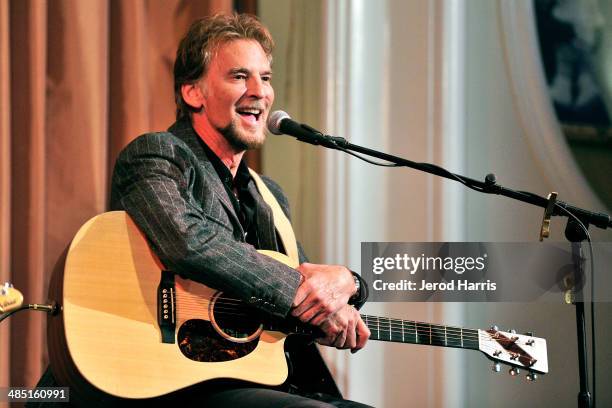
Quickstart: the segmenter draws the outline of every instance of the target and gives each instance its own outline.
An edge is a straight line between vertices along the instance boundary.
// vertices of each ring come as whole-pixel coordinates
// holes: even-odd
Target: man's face
[[[199,84],[202,90],[204,111],[204,119],[215,130],[225,137],[232,147],[239,151],[256,148],[262,145],[265,139],[265,131],[268,114],[274,100],[274,91],[271,84],[271,69],[269,60],[259,43],[253,40],[239,39],[220,45],[213,57],[206,73]]]

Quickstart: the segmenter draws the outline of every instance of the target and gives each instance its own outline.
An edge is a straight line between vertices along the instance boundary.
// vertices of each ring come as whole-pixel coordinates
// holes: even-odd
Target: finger
[[[354,318],[350,318],[348,324],[347,331],[347,335],[346,342],[344,348],[354,349],[356,346],[356,339],[357,335],[356,330],[356,319]]]
[[[334,314],[330,319],[335,320],[339,333],[333,345],[337,348],[345,348],[345,345],[348,333],[347,332],[348,324],[349,320],[346,314],[346,309],[341,309],[338,313]]]
[[[335,348],[341,349],[345,348],[345,346],[347,335],[347,329],[345,326],[339,333],[335,340],[333,344]]]
[[[351,351],[354,353],[363,348],[367,342],[371,334],[369,328],[365,324],[361,318],[359,318],[356,325],[356,347]]]
[[[313,316],[309,321],[309,323],[315,326],[319,326],[320,325],[337,311],[334,306],[331,304],[324,308],[321,308],[318,312],[318,314],[314,315]]]
[[[321,328],[325,335],[325,337],[319,338],[317,341],[321,344],[328,346],[333,346],[337,338],[341,333],[338,326],[332,321],[327,320]]]
[[[326,346],[330,346],[330,347],[334,346],[337,336],[325,336],[327,337],[322,337],[314,340],[317,342],[317,343]]]
[[[293,315],[296,316],[300,315],[311,307],[316,303],[316,297],[314,296],[313,289],[309,282],[305,282],[299,287],[295,297],[294,304],[294,308],[292,312]]]
[[[298,317],[303,321],[307,322],[320,312],[323,306],[315,294],[311,292],[301,304],[300,304],[291,312],[293,316]]]
[[[313,271],[313,264],[309,263],[302,263],[295,269],[299,272],[304,276],[309,276]]]
[[[296,292],[292,306],[297,307],[302,304],[309,294],[310,293],[310,289],[309,285],[305,285],[303,282],[298,288]]]

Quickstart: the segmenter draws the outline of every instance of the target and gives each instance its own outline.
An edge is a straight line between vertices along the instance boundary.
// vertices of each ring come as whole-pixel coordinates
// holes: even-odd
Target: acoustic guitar
[[[281,385],[289,374],[284,352],[284,340],[291,333],[312,333],[312,329],[295,321],[270,319],[241,301],[216,290],[166,271],[150,248],[144,236],[125,212],[110,212],[96,216],[81,227],[67,251],[64,263],[59,263],[50,290],[51,299],[61,303],[61,313],[48,318],[49,354],[54,375],[61,384],[71,387],[71,398],[84,398],[90,393],[133,400],[158,397],[208,380],[219,379],[236,379],[267,385]],[[492,329],[485,330],[446,326],[407,320],[361,315],[371,332],[371,340],[375,340],[478,350],[495,362],[509,365],[514,373],[526,368],[530,379],[548,371],[546,340],[540,338]],[[264,254],[293,267],[289,258],[279,253],[260,251]]]

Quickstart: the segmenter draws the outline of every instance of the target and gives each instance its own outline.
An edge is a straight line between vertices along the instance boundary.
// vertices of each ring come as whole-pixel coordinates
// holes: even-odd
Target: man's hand
[[[358,311],[352,305],[345,305],[344,307],[324,321],[319,328],[325,333],[325,337],[317,340],[318,343],[329,346],[333,346],[339,349],[350,349],[353,353],[364,347],[370,335],[370,331],[362,320]]]
[[[293,303],[292,315],[298,318],[303,322],[318,326],[348,303],[349,299],[356,291],[354,279],[350,271],[345,266],[331,265],[323,265],[303,263],[297,269],[303,277],[303,281],[298,288]]]

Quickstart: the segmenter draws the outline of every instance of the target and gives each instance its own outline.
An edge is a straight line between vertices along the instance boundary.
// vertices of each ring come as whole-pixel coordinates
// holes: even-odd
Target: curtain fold
[[[164,130],[172,123],[175,113],[172,80],[172,66],[177,45],[190,23],[197,18],[218,12],[232,12],[232,0],[104,0],[94,1],[72,0],[0,0],[0,284],[10,280],[24,295],[24,303],[45,303],[52,267],[79,227],[89,218],[106,210],[110,177],[117,153],[138,135],[151,130]],[[0,386],[34,386],[47,364],[45,314],[37,312],[21,312],[0,324]]]
[[[46,136],[45,129],[46,106],[45,101],[45,76],[47,56],[46,39],[47,8],[43,2],[32,0],[10,2],[10,46],[11,126],[10,130],[11,150],[11,186],[10,279],[18,289],[22,291],[27,302],[39,302],[45,299],[44,293],[45,239],[46,232],[45,217],[46,188],[45,181],[46,156],[45,151]],[[41,372],[42,366],[44,316],[39,313],[21,313],[12,318],[10,324],[11,341],[10,356],[10,384],[18,385],[25,384]],[[13,39],[20,39],[18,44],[13,44]]]
[[[9,43],[9,10],[7,1],[0,1],[0,130],[0,285],[8,281],[10,264],[9,259],[10,248],[9,244],[10,228],[10,140],[9,136],[10,128],[10,98]],[[0,324],[0,361],[5,362],[9,359],[9,329],[7,324]],[[9,364],[0,364],[0,384],[7,384],[9,375]]]

